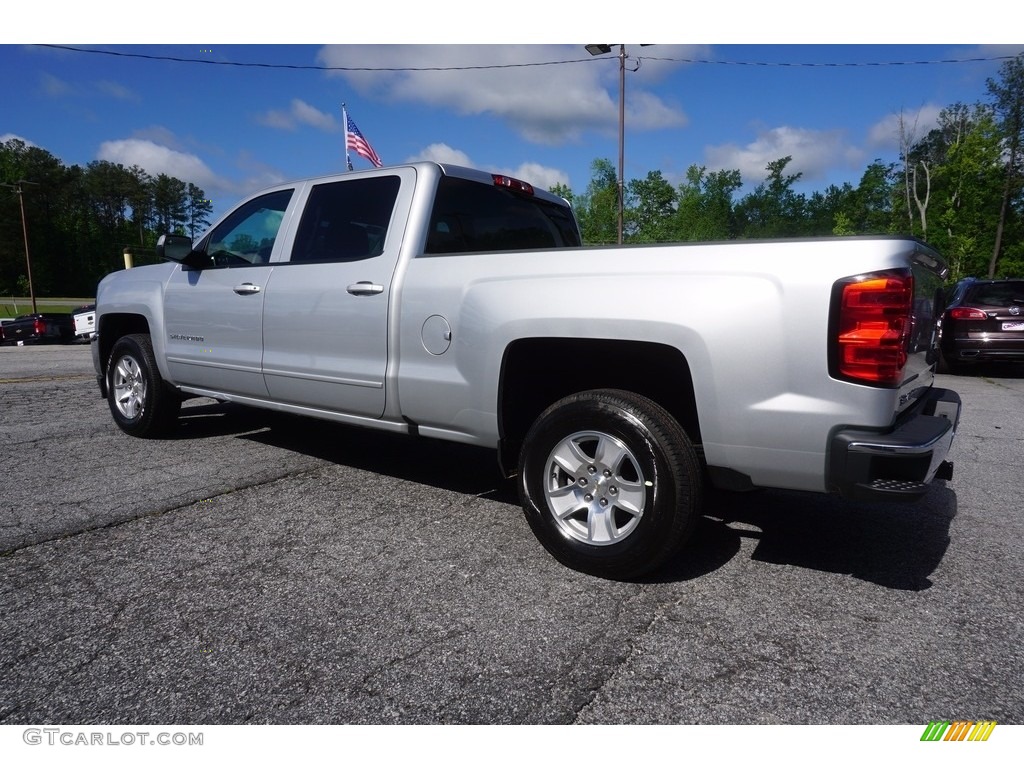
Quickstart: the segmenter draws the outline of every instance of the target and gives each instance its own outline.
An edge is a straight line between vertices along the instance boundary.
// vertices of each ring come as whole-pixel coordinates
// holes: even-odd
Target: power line
[[[214,60],[105,50],[53,44],[39,44],[39,46],[81,53],[147,60],[244,68],[352,72],[409,72],[489,70],[549,66],[599,61],[593,57],[563,60],[510,64],[415,67],[373,67],[306,65],[257,62],[218,61]],[[706,65],[752,67],[811,68],[901,67],[910,66],[963,64],[1014,59],[1017,55],[995,55],[997,56],[903,61],[851,62],[790,62],[738,61],[650,56],[636,57],[652,61]]]
[[[974,57],[958,59],[944,59],[901,61],[861,62],[758,62],[676,58],[662,58],[644,55],[643,59],[694,64],[761,67],[819,68],[885,67],[974,63],[1014,59],[1018,54],[983,57]]]
[[[280,64],[249,62],[217,61],[213,60],[134,53],[82,48],[73,46],[49,44],[42,44],[38,46],[83,53],[152,60],[248,68],[282,69],[324,71],[377,72],[401,72],[452,71],[502,69],[557,65],[590,61],[591,58],[515,64],[451,66],[445,67],[364,67]]]

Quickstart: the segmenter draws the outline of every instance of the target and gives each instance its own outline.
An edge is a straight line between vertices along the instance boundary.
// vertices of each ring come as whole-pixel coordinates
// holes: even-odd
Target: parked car
[[[74,338],[77,341],[91,341],[95,336],[95,303],[77,308],[72,314],[75,335]]]
[[[3,344],[50,343],[68,343],[74,339],[74,326],[71,315],[67,313],[37,313],[19,316],[3,326]]]
[[[983,362],[1024,362],[1024,279],[986,280],[967,278],[956,283],[942,317],[939,332],[942,358],[948,370],[955,372]]]

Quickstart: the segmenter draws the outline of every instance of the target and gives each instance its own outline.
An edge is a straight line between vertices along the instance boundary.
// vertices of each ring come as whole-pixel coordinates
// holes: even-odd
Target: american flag
[[[350,116],[346,115],[347,122],[346,131],[346,148],[352,150],[369,161],[376,167],[382,167],[382,161],[374,150],[362,134]]]

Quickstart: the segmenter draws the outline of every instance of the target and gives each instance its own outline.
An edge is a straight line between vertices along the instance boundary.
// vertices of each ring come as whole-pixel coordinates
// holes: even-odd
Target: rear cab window
[[[580,242],[575,222],[568,208],[546,200],[499,187],[455,177],[444,176],[440,179],[429,226],[425,249],[427,255],[531,249],[547,249],[579,246]]]

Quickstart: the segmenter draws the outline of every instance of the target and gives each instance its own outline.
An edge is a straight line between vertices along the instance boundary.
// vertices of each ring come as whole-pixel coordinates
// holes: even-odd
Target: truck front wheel
[[[124,432],[137,437],[157,437],[167,432],[173,425],[180,411],[181,399],[177,392],[167,385],[160,375],[155,359],[150,337],[145,334],[132,334],[120,338],[113,346],[107,369],[107,388],[108,402],[114,421]]]
[[[679,423],[657,403],[631,392],[616,390],[592,390],[571,395],[553,404],[540,415],[525,438],[519,466],[520,494],[527,520],[538,539],[556,559],[575,570],[610,579],[624,580],[637,578],[661,566],[681,548],[700,515],[701,469],[695,450]]]

